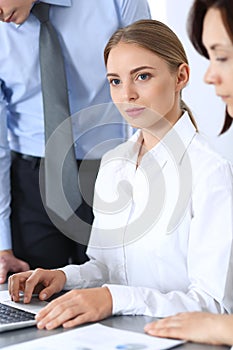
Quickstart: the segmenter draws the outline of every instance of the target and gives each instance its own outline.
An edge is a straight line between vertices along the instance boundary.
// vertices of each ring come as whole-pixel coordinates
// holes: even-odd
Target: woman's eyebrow
[[[130,74],[134,74],[141,70],[146,69],[154,69],[154,67],[148,66],[140,66],[136,68],[135,68],[130,71]],[[116,73],[107,73],[107,77],[110,76],[115,76],[119,77],[120,76]]]
[[[145,69],[154,69],[154,67],[148,66],[140,66],[136,68],[131,70],[130,73],[131,74],[137,73],[139,71]]]
[[[214,43],[216,44],[212,44],[210,47],[210,50],[214,51],[220,49],[224,49],[226,50],[230,48],[230,47],[231,46],[218,43]]]
[[[107,73],[106,77],[107,75],[107,77],[111,76],[115,76],[119,77],[120,76],[116,73]]]

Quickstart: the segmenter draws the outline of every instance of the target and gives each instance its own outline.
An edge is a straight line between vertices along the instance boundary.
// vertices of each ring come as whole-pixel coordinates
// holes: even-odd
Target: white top
[[[164,139],[143,157],[140,165],[136,170],[136,163],[141,135],[140,130],[127,142],[107,153],[103,158],[96,184],[95,203],[94,207],[95,215],[92,232],[87,252],[91,260],[82,266],[69,265],[62,269],[68,278],[65,288],[83,288],[107,285],[113,298],[113,314],[132,314],[162,317],[179,312],[197,310],[216,312],[233,312],[233,300],[232,296],[233,274],[232,238],[233,230],[233,176],[230,164],[219,155],[212,151],[203,137],[197,132],[186,113],[167,134]]]

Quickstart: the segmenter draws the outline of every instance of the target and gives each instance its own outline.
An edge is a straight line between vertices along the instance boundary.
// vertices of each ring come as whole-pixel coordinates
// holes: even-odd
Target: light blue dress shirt
[[[109,147],[113,147],[127,137],[129,131],[114,107],[110,102],[109,88],[102,54],[105,46],[112,33],[118,28],[142,18],[150,18],[149,7],[146,0],[49,0],[44,2],[60,6],[51,6],[50,13],[50,18],[58,33],[64,55],[68,84],[70,106],[73,117],[73,125],[77,158],[100,158]],[[0,250],[11,248],[11,239],[9,219],[10,213],[10,182],[9,177],[10,161],[10,149],[18,152],[41,157],[44,153],[44,123],[41,84],[39,65],[39,36],[40,22],[31,14],[23,24],[19,25],[12,23],[0,23],[0,121]]]

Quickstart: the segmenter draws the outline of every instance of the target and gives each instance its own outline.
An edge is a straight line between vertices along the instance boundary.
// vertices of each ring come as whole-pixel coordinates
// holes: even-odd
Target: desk
[[[62,332],[67,332],[70,330],[64,330],[63,328],[59,328],[51,331],[39,330],[35,327],[29,327],[31,328],[20,329],[18,330],[1,333],[0,338],[0,348],[1,348],[26,341],[37,339],[48,336],[58,334]],[[156,318],[145,316],[117,316],[115,317],[111,317],[105,320],[101,321],[103,325],[116,328],[139,332],[143,332],[144,325],[149,322]],[[175,348],[178,350],[226,350],[230,348],[226,346],[214,346],[199,344],[190,343],[186,343]],[[0,290],[6,290],[8,285],[4,284],[5,285],[0,285]]]

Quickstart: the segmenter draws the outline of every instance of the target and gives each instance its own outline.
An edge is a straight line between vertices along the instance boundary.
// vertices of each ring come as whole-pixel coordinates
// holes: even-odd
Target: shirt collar
[[[38,2],[42,2],[47,3],[53,5],[67,6],[68,7],[72,5],[72,0],[46,0],[42,1],[38,1]]]
[[[186,111],[183,115],[156,146],[148,152],[156,158],[162,168],[166,164],[168,160],[172,158],[176,163],[176,164],[180,164],[191,142],[197,131],[190,118]],[[138,130],[130,139],[134,146],[128,148],[128,156],[134,159],[138,154],[141,142],[142,137],[141,130]],[[146,160],[147,157],[144,157],[143,164]]]
[[[193,138],[197,132],[197,131],[190,118],[187,112],[184,113],[184,114],[169,131],[157,146],[161,145],[168,150],[169,154],[171,151],[171,155],[176,159],[177,163],[177,164],[182,162],[183,157],[188,149],[189,146]]]

